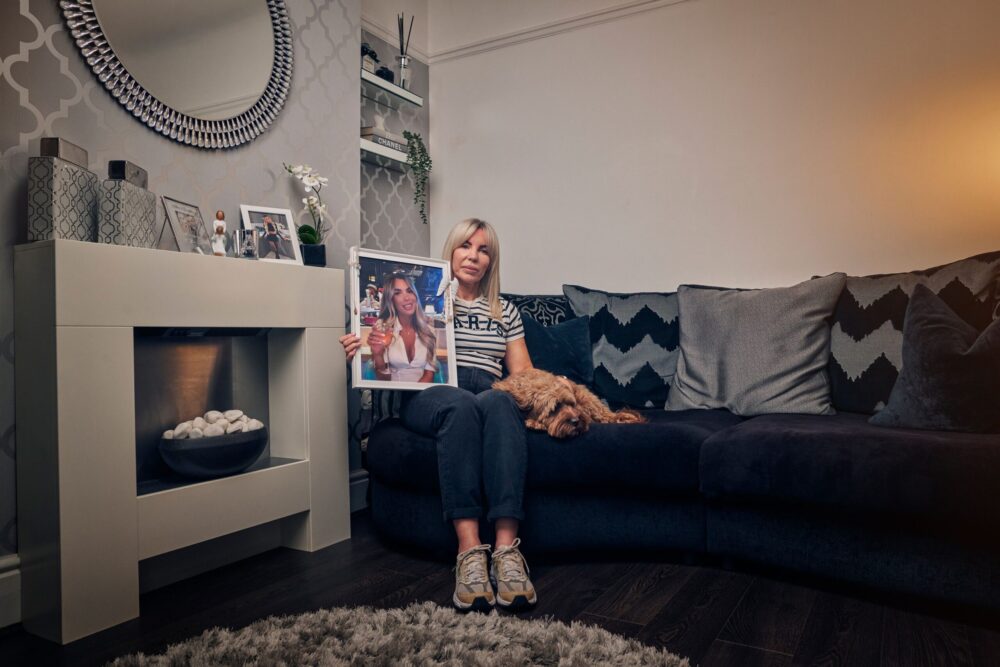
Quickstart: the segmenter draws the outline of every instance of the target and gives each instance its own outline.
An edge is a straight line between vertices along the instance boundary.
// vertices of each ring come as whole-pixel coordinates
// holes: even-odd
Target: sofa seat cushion
[[[862,512],[871,511],[955,518],[995,505],[995,489],[1000,476],[1000,435],[952,433],[912,429],[887,429],[867,423],[867,415],[844,413],[830,416],[792,415],[766,415],[754,418],[709,437],[702,446],[700,469],[701,492],[708,498],[739,499],[808,504]]]
[[[703,441],[712,434],[739,423],[741,419],[726,411],[700,410],[673,412],[650,410],[642,413],[650,420],[645,424],[594,424],[586,434],[572,439],[556,440],[541,432],[528,431],[528,457],[527,488],[589,493],[597,489],[619,490],[634,494],[694,495],[699,491],[698,472],[699,449]],[[368,468],[372,476],[384,484],[416,491],[437,491],[439,487],[434,439],[407,430],[399,420],[388,420],[377,425],[369,438],[367,453]]]

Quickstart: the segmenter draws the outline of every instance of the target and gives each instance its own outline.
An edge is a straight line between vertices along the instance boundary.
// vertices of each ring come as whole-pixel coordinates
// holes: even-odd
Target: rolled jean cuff
[[[482,517],[482,507],[466,507],[447,510],[443,512],[444,521],[452,521],[458,519],[462,519],[473,518],[478,519]]]
[[[524,511],[520,508],[499,506],[491,508],[487,515],[487,521],[496,521],[497,519],[508,518],[520,521],[524,520]]]

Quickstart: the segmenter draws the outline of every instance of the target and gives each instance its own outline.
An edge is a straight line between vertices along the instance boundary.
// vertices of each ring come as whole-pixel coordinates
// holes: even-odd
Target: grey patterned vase
[[[57,238],[94,242],[97,238],[97,227],[96,223],[99,182],[97,175],[87,169],[59,158],[42,156],[28,158],[28,173],[29,203],[27,241],[39,241]]]
[[[98,242],[102,243],[147,248],[153,248],[157,243],[156,228],[156,195],[125,180],[108,179],[102,183],[98,219]]]

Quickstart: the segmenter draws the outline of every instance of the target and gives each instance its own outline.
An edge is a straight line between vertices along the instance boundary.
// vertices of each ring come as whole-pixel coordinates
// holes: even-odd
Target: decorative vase
[[[326,267],[326,246],[322,244],[300,244],[304,264],[308,266]]]
[[[398,85],[406,90],[410,90],[410,68],[409,63],[410,57],[408,56],[399,55],[395,57],[398,64],[399,73],[399,77]]]

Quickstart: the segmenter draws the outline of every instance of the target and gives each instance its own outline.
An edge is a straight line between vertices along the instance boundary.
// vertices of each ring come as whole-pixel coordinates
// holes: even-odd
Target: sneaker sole
[[[509,603],[505,603],[497,596],[496,603],[498,607],[507,611],[521,611],[534,606],[537,602],[537,595],[535,595],[533,599],[529,600],[526,595],[518,595]]]
[[[471,603],[463,603],[458,600],[457,596],[453,595],[452,604],[459,612],[476,612],[487,613],[493,610],[494,606],[484,597],[478,597]]]

